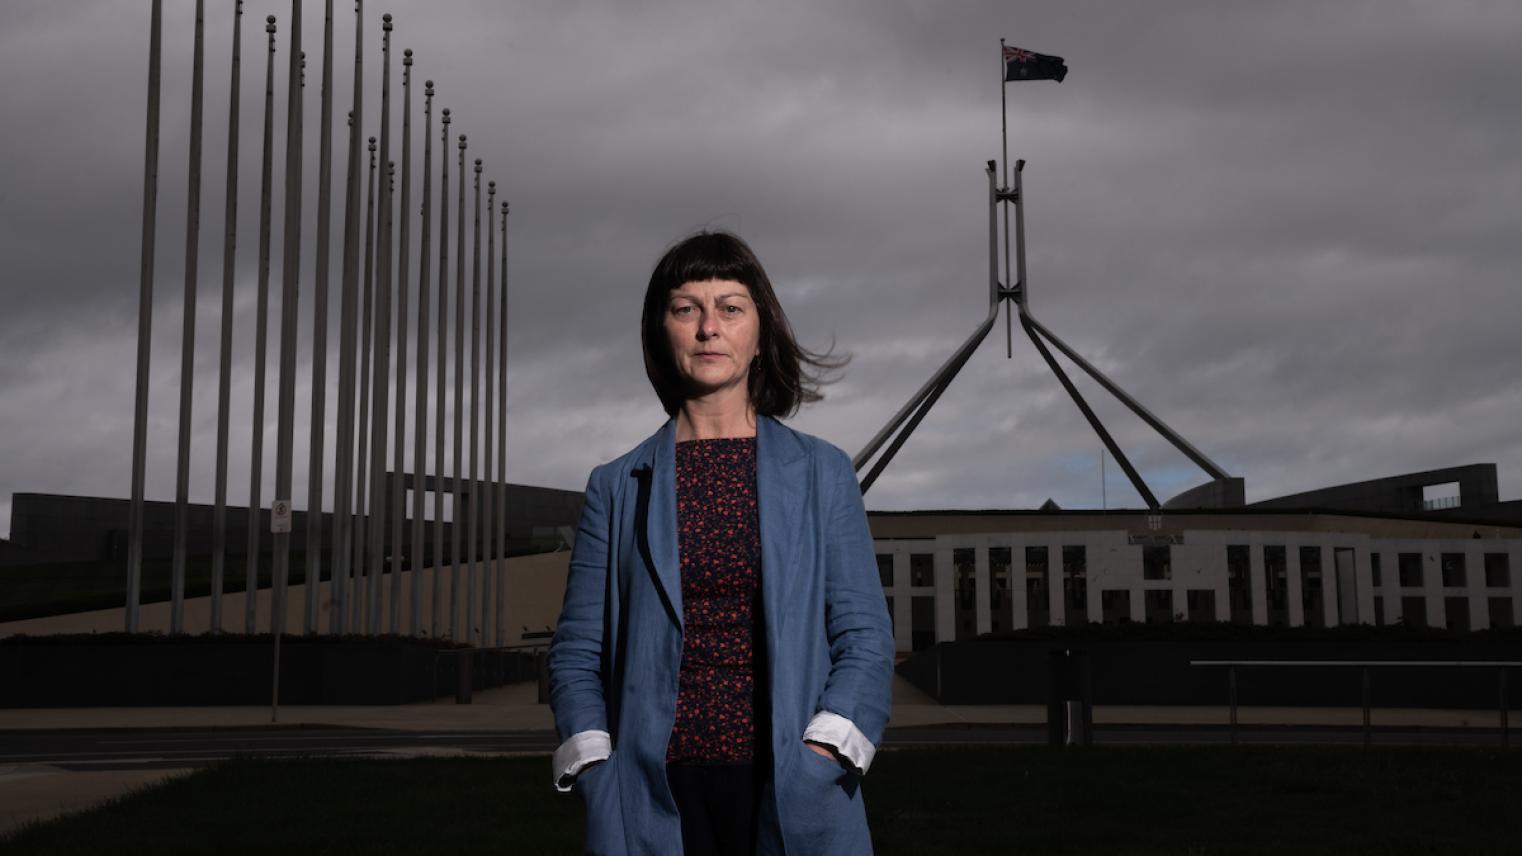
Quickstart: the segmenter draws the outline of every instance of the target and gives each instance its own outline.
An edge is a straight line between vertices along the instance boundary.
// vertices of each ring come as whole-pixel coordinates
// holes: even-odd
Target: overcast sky
[[[985,161],[1000,156],[998,40],[1067,58],[1068,79],[1009,85],[1010,148],[1026,167],[1030,307],[1042,321],[1247,486],[1249,501],[1347,481],[1474,462],[1499,464],[1503,499],[1522,485],[1522,290],[1522,6],[1513,0],[1428,2],[488,2],[370,2],[366,9],[366,134],[378,133],[380,13],[396,15],[394,156],[400,160],[400,49],[416,52],[414,159],[422,169],[422,79],[429,79],[510,204],[509,480],[579,490],[590,467],[630,448],[665,419],[640,367],[639,301],[652,264],[668,244],[701,226],[737,230],[765,263],[803,344],[853,355],[840,381],[791,423],[855,453],[974,328],[987,308]],[[0,289],[0,534],[16,491],[127,497],[130,479],[149,2],[9,0],[0,5]],[[1100,442],[1020,331],[1007,360],[1002,321],[867,498],[873,509],[1100,506]],[[229,501],[248,499],[265,14],[280,17],[276,79],[275,224],[264,499],[273,485],[288,4],[249,1],[245,18]],[[193,2],[167,1],[147,491],[149,499],[173,499],[183,297]],[[191,500],[212,501],[231,6],[209,2]],[[307,158],[296,410],[295,505],[305,508],[322,3],[305,8]],[[1079,383],[1164,499],[1206,477],[1091,383]],[[342,216],[343,118],[351,93],[353,7],[337,3],[335,223]],[[1110,462],[1107,504],[1136,507],[1141,501]]]

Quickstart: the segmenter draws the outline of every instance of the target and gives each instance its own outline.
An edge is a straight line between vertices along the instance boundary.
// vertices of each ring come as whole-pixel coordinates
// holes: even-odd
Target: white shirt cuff
[[[555,751],[552,758],[555,788],[561,792],[569,792],[578,774],[589,765],[609,758],[612,750],[611,737],[608,732],[600,730],[587,730],[571,735]]]
[[[803,740],[819,743],[833,748],[861,774],[866,774],[876,752],[876,747],[849,719],[829,711],[819,711],[812,719],[803,734]]]

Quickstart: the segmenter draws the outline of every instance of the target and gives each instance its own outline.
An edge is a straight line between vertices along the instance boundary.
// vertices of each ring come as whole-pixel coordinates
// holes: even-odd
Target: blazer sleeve
[[[608,732],[608,718],[604,695],[604,649],[605,603],[609,587],[609,535],[611,526],[605,466],[593,470],[586,487],[584,505],[573,548],[563,606],[548,656],[550,703],[560,739],[564,741],[584,732]]]
[[[827,446],[828,519],[825,530],[825,628],[830,650],[831,667],[813,725],[827,732],[829,723],[842,724],[822,714],[833,713],[851,725],[841,743],[829,740],[854,765],[864,773],[881,739],[889,717],[894,645],[861,492],[849,458],[838,448]]]

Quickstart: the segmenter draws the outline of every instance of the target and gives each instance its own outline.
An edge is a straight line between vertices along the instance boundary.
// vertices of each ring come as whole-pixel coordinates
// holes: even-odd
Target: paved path
[[[282,707],[273,717],[270,707],[0,709],[0,835],[22,823],[76,811],[239,753],[388,756],[549,753],[557,742],[548,706],[539,704],[534,683],[475,692],[472,705],[456,705],[452,699],[410,705]],[[1044,743],[1045,706],[941,706],[900,678],[895,678],[892,722],[885,748],[937,745]],[[1228,711],[1223,707],[1107,707],[1094,709],[1096,741],[1105,744],[1227,743]],[[1241,709],[1242,743],[1361,743],[1360,709],[1258,708]],[[1415,743],[1499,744],[1496,711],[1374,710],[1378,744]]]

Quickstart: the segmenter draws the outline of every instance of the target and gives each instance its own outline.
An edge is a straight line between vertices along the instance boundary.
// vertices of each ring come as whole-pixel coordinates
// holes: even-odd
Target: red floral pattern
[[[675,465],[682,607],[684,631],[675,720],[667,751],[667,762],[708,763],[736,763],[753,761],[755,740],[754,644],[757,630],[760,558],[760,544],[755,483],[755,438],[723,438],[677,443]]]

